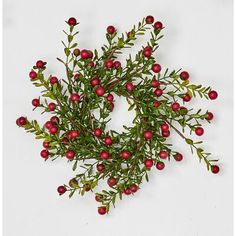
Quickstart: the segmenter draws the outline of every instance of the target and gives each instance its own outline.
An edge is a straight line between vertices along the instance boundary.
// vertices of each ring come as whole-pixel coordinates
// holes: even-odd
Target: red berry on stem
[[[122,66],[121,65],[120,61],[114,61],[114,63],[113,64],[116,69],[118,69]]]
[[[175,160],[178,161],[182,161],[183,157],[184,156],[180,153],[177,153],[174,157]]]
[[[103,197],[104,196],[100,194],[96,194],[95,199],[97,202],[101,202]]]
[[[147,168],[151,168],[152,167],[154,163],[152,159],[146,159],[144,162],[145,167]]]
[[[37,73],[36,72],[32,70],[29,74],[30,79],[33,80],[37,78]]]
[[[44,126],[46,127],[44,128],[50,129],[53,125],[54,124],[50,121],[47,121]]]
[[[154,107],[158,108],[161,104],[162,103],[158,101],[154,101],[153,106],[154,104]]]
[[[219,166],[217,165],[212,165],[211,168],[212,173],[217,174],[220,170]]]
[[[77,24],[77,20],[73,17],[69,18],[69,19],[67,23],[71,26],[75,26]]]
[[[52,126],[52,128],[51,126],[49,130],[50,134],[54,135],[58,132],[58,128],[54,126]]]
[[[79,132],[76,130],[71,130],[68,135],[70,137],[68,138],[75,139],[79,136]]]
[[[75,93],[72,93],[70,97],[70,101],[73,103],[75,103],[79,101],[80,99],[80,98],[79,94]]]
[[[67,150],[65,154],[67,159],[72,160],[75,156],[75,152],[72,150]]]
[[[180,78],[185,81],[186,80],[190,79],[189,78],[189,73],[186,71],[184,71],[180,73]]]
[[[126,160],[130,158],[131,157],[131,153],[129,151],[123,150],[120,155],[122,159]]]
[[[105,215],[107,212],[106,207],[99,207],[98,209],[98,213],[101,215]]]
[[[46,159],[46,157],[47,159],[49,155],[49,151],[45,149],[40,152],[41,157]]]
[[[26,125],[27,121],[28,120],[24,117],[20,117],[16,120],[16,124],[19,126],[23,126]]]
[[[92,61],[90,61],[90,63],[89,61],[87,65],[90,67],[94,67],[95,65],[96,64]]]
[[[152,67],[152,71],[155,73],[159,73],[161,70],[161,66],[158,64],[153,64]]]
[[[104,95],[105,93],[105,89],[102,87],[98,87],[95,91],[96,95],[100,97]]]
[[[101,151],[100,156],[100,157],[102,160],[106,160],[110,158],[110,156],[109,152],[105,151]]]
[[[167,123],[163,123],[161,126],[161,130],[164,131],[168,131],[169,129],[169,125]]]
[[[81,49],[80,55],[82,59],[89,59],[91,56],[91,54],[88,50],[84,49],[82,51]]]
[[[130,188],[126,188],[125,190],[124,188],[124,194],[129,195],[132,193],[131,189]]]
[[[211,100],[215,100],[218,96],[218,93],[215,91],[213,90],[209,92],[208,95]]]
[[[138,188],[139,187],[135,184],[132,184],[130,187],[131,192],[133,193],[137,192]]]
[[[74,79],[77,80],[80,78],[80,74],[78,73],[77,72],[74,76]]]
[[[154,28],[157,29],[162,29],[163,28],[163,24],[162,23],[158,21],[159,22],[155,22],[154,24]]]
[[[199,136],[200,136],[204,134],[204,129],[201,127],[197,127],[195,130],[195,134]]]
[[[116,31],[114,26],[111,25],[107,27],[107,33],[110,34],[114,34],[115,32]]]
[[[109,69],[113,68],[113,64],[114,66],[113,61],[114,60],[108,59],[110,60],[105,61],[105,67]]]
[[[44,67],[45,63],[41,60],[40,60],[36,62],[36,66],[38,69],[42,69]]]
[[[94,128],[94,135],[97,137],[101,137],[102,133],[102,130],[100,128],[96,128],[95,130]]]
[[[186,93],[183,98],[183,101],[188,102],[191,100],[191,96],[187,93]]]
[[[113,177],[111,177],[107,180],[107,184],[111,187],[117,184],[117,180]]]
[[[164,162],[160,161],[159,160],[156,164],[156,168],[159,170],[163,170],[165,167],[165,166]]]
[[[48,106],[48,108],[50,111],[54,111],[56,108],[56,104],[54,103],[49,103]]]
[[[112,102],[114,100],[114,96],[112,94],[108,94],[106,98],[108,102]]]
[[[163,92],[163,90],[159,88],[157,88],[154,92],[154,94],[158,97],[162,96]]]
[[[62,143],[65,145],[67,145],[69,141],[67,137],[65,137],[62,139]]]
[[[40,104],[40,100],[38,99],[33,99],[32,101],[32,105],[36,107],[38,107]]]
[[[50,84],[53,85],[58,83],[58,78],[56,76],[52,76],[50,79]]]
[[[145,132],[144,130],[143,136],[144,134],[144,138],[147,140],[150,140],[152,137],[153,136],[152,131],[148,130],[146,130]]]
[[[178,111],[180,107],[180,104],[177,102],[176,102],[172,104],[171,107],[173,111]]]
[[[64,186],[60,186],[57,188],[57,192],[61,195],[65,193],[67,191],[65,187]]]
[[[166,131],[162,131],[162,136],[165,137],[169,137],[170,135],[170,131],[168,130]]]
[[[55,124],[58,124],[60,120],[59,119],[57,116],[52,116],[50,119],[51,122]]]
[[[92,81],[91,79],[90,84],[94,87],[100,84],[100,81],[98,77],[94,77],[93,79],[92,77]]]
[[[150,15],[148,15],[145,20],[147,24],[152,24],[154,21],[154,17]]]
[[[215,117],[214,116],[212,112],[208,112],[207,115],[206,120],[210,121],[211,120]]]
[[[43,142],[43,147],[45,148],[49,148],[50,146],[50,142],[46,141]]]
[[[148,58],[150,58],[152,54],[152,50],[151,47],[146,47],[145,49],[144,47],[143,54],[144,56]]]
[[[130,92],[134,90],[134,86],[132,82],[127,82],[125,85],[127,91]]]
[[[159,157],[162,159],[166,159],[168,156],[169,155],[167,151],[162,150],[162,151],[159,152]]]
[[[104,144],[109,146],[112,145],[113,142],[111,137],[109,136],[107,137],[105,137],[104,142]]]
[[[106,167],[102,164],[97,164],[97,171],[99,172],[103,172],[105,168]]]
[[[159,81],[157,79],[153,79],[151,82],[152,87],[155,88],[159,87],[160,85]]]

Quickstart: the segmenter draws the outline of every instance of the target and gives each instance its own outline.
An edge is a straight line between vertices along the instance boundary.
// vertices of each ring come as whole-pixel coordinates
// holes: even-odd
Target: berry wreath
[[[29,77],[36,87],[43,87],[42,98],[36,98],[31,101],[34,108],[41,108],[43,112],[55,114],[41,127],[36,120],[30,121],[25,117],[19,117],[16,122],[18,126],[22,127],[28,132],[34,133],[37,139],[43,139],[43,149],[41,153],[41,158],[54,160],[60,157],[67,159],[74,171],[79,169],[77,174],[66,184],[60,186],[56,189],[60,195],[68,192],[70,197],[76,192],[82,195],[89,191],[93,192],[100,182],[106,180],[108,187],[95,194],[95,200],[102,204],[98,208],[98,213],[104,215],[109,211],[110,205],[114,205],[118,197],[122,199],[123,194],[130,195],[135,193],[144,179],[148,180],[148,173],[154,165],[160,171],[164,169],[167,160],[175,159],[177,162],[183,159],[182,154],[172,149],[172,145],[166,142],[172,131],[176,132],[197,155],[200,161],[203,160],[208,170],[215,174],[219,173],[219,166],[215,164],[218,160],[209,160],[210,153],[206,152],[200,147],[201,141],[196,142],[186,136],[186,130],[199,136],[203,135],[204,131],[202,127],[202,122],[210,122],[213,118],[213,114],[208,111],[202,112],[202,110],[195,111],[185,105],[195,96],[213,100],[217,98],[217,92],[208,87],[190,84],[189,80],[190,76],[188,72],[179,70],[170,72],[167,68],[164,72],[153,56],[158,47],[158,40],[164,36],[160,34],[164,28],[161,22],[154,22],[154,16],[147,16],[135,26],[129,32],[118,37],[114,26],[108,26],[106,36],[108,44],[101,47],[101,57],[97,50],[92,51],[86,49],[80,50],[74,42],[74,38],[78,31],[74,32],[75,28],[78,24],[76,19],[72,17],[66,22],[69,26],[69,32],[64,31],[67,37],[67,44],[63,42],[66,60],[56,58],[65,66],[67,79],[59,79],[55,76],[45,77],[46,62],[39,60],[29,73]],[[133,121],[134,127],[124,127],[126,131],[121,133],[106,129],[110,114],[114,108],[114,95],[125,97],[130,106],[129,110],[135,109],[136,115]],[[145,46],[140,49],[133,59],[131,54],[124,65],[116,58],[123,48],[131,48],[138,35],[143,35],[147,30],[151,31],[150,39]]]

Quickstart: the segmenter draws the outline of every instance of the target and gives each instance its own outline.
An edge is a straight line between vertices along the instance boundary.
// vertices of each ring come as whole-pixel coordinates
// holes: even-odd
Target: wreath
[[[200,161],[204,161],[208,170],[215,174],[219,172],[219,167],[216,160],[209,159],[210,153],[204,151],[201,146],[202,141],[194,141],[186,136],[186,132],[200,136],[204,134],[203,123],[213,120],[213,114],[208,111],[196,110],[188,107],[189,102],[195,97],[199,97],[213,100],[217,98],[217,92],[206,86],[190,84],[190,76],[187,71],[177,70],[163,70],[160,64],[156,62],[154,55],[159,46],[158,42],[163,37],[162,32],[164,28],[161,22],[154,22],[154,16],[147,16],[128,32],[119,36],[114,26],[107,26],[106,38],[108,43],[102,46],[101,51],[95,50],[79,49],[74,37],[79,33],[75,29],[78,24],[77,20],[72,17],[66,22],[69,27],[68,32],[64,31],[68,42],[62,42],[64,46],[65,59],[56,59],[65,66],[66,78],[58,79],[54,74],[46,78],[45,71],[47,63],[41,60],[37,61],[30,72],[29,76],[34,86],[43,88],[41,97],[32,100],[33,109],[41,109],[43,113],[49,113],[54,115],[42,126],[35,120],[31,121],[23,116],[16,120],[17,125],[36,135],[36,139],[42,139],[44,148],[40,154],[45,161],[62,158],[68,161],[76,173],[72,179],[66,184],[60,186],[56,189],[60,195],[68,192],[70,198],[76,193],[83,195],[87,192],[94,192],[95,200],[99,202],[98,213],[104,216],[109,210],[111,205],[115,205],[117,199],[127,195],[131,195],[138,191],[144,179],[148,180],[148,173],[154,165],[159,172],[164,169],[167,161],[174,160],[178,162],[183,159],[183,155],[172,147],[167,141],[172,132],[176,132],[198,157]],[[129,110],[135,110],[136,114],[131,127],[124,126],[125,131],[121,133],[107,129],[111,112],[116,109],[115,96],[124,96],[129,105]],[[117,59],[123,48],[131,48],[137,38],[150,30],[150,39],[134,56],[130,55],[123,63]],[[95,188],[100,186],[101,181],[107,181],[107,186],[99,192],[95,192]]]

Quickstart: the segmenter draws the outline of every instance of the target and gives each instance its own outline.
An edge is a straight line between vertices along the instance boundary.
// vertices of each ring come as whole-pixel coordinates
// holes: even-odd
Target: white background
[[[4,159],[3,163],[4,191],[4,236],[32,236],[54,235],[61,236],[82,235],[89,236],[94,234],[108,236],[128,235],[143,236],[147,235],[176,236],[232,236],[232,161],[233,157],[232,146],[233,137],[232,132],[232,107],[233,103],[232,86],[232,1],[222,0],[185,0],[173,1],[169,0],[129,1],[65,1],[5,0],[3,24],[4,30],[4,88],[4,140]],[[184,155],[184,161],[180,163],[170,162],[162,173],[152,170],[149,183],[144,183],[141,190],[134,196],[125,198],[122,202],[118,202],[116,209],[112,209],[109,215],[101,217],[97,213],[97,203],[93,201],[93,194],[88,194],[83,198],[76,196],[70,200],[65,196],[59,197],[56,191],[57,186],[64,183],[73,176],[71,167],[62,161],[44,163],[39,156],[41,145],[33,136],[16,127],[15,120],[19,115],[26,115],[31,119],[38,117],[40,112],[31,112],[31,99],[38,96],[39,91],[32,86],[28,78],[29,69],[38,58],[48,61],[48,72],[62,77],[62,68],[55,58],[63,54],[60,41],[64,36],[61,31],[66,26],[63,21],[74,15],[80,22],[80,48],[97,48],[105,41],[104,33],[107,25],[114,24],[120,31],[128,31],[133,24],[148,14],[152,14],[165,25],[165,36],[160,43],[160,49],[156,56],[160,64],[171,69],[182,67],[190,72],[192,82],[212,86],[219,92],[219,99],[215,101],[193,101],[191,105],[208,109],[215,114],[215,120],[211,125],[205,124],[204,148],[213,153],[213,157],[220,158],[221,173],[216,176],[207,172],[203,163],[199,164],[196,156],[191,154],[187,147],[178,136],[171,137],[171,141]],[[122,124],[130,124],[133,115],[121,115],[127,105],[122,101],[114,110],[112,126],[119,130]]]

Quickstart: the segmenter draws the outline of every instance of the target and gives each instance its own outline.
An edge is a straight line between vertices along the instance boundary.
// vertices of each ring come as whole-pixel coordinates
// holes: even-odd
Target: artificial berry
[[[212,173],[217,174],[220,170],[219,166],[217,165],[212,165],[211,168]]]
[[[153,106],[154,104],[154,107],[158,108],[161,104],[162,103],[158,101],[154,101]]]
[[[81,49],[80,55],[82,59],[87,59],[91,58],[91,52],[90,54],[89,50],[83,49],[82,51]]]
[[[197,127],[195,130],[195,134],[199,136],[200,136],[204,134],[204,129],[201,127]]]
[[[74,76],[74,79],[77,80],[80,78],[80,74],[78,73],[77,72]]]
[[[105,151],[101,151],[100,156],[100,157],[102,160],[106,160],[110,158],[110,156],[109,152]]]
[[[32,105],[36,107],[38,107],[40,104],[40,100],[38,99],[33,99],[32,101]]]
[[[152,67],[152,71],[155,73],[159,73],[161,70],[161,66],[158,64],[153,64]]]
[[[124,188],[124,194],[129,195],[132,193],[131,189],[130,188],[126,188],[125,190]]]
[[[113,64],[114,66],[113,61],[113,60],[110,59],[105,62],[105,67],[109,69],[113,68]]]
[[[104,196],[100,194],[96,194],[95,199],[97,202],[101,202],[103,197]]]
[[[53,125],[54,124],[50,121],[47,121],[44,126],[46,127],[44,128],[50,129]]]
[[[189,102],[191,100],[191,96],[187,93],[186,93],[183,98],[184,103],[185,102]]]
[[[154,21],[154,17],[150,15],[148,16],[147,16],[145,20],[147,24],[152,24]]]
[[[107,180],[107,184],[111,187],[117,184],[117,180],[113,177],[111,177]]]
[[[159,160],[156,164],[156,168],[159,170],[163,170],[165,167],[165,166],[164,162],[160,161]]]
[[[89,61],[87,65],[90,67],[94,67],[95,65],[96,64],[92,61],[90,61],[90,63]]]
[[[73,103],[75,103],[79,101],[80,99],[80,98],[79,94],[75,93],[72,93],[70,97],[70,101]]]
[[[122,159],[126,160],[130,158],[131,157],[131,153],[129,151],[123,150],[120,155]]]
[[[98,209],[98,213],[101,215],[105,215],[107,212],[107,211],[106,207],[99,207]]]
[[[98,172],[103,172],[105,168],[106,167],[102,164],[97,164],[96,168],[97,166],[97,169]]]
[[[52,134],[53,135],[57,133],[58,132],[58,128],[54,126],[52,126],[52,128],[51,126],[49,130],[50,134]]]
[[[111,25],[107,27],[107,33],[110,34],[114,34],[115,32],[116,31],[114,26]]]
[[[163,123],[161,126],[161,130],[164,131],[168,131],[169,129],[169,125],[167,123]]]
[[[152,131],[148,130],[146,130],[145,132],[144,130],[143,136],[144,134],[144,138],[147,140],[150,140],[152,137],[153,136]]]
[[[106,98],[108,102],[112,102],[114,100],[114,96],[112,94],[108,94],[106,97]]]
[[[180,107],[180,104],[178,102],[174,102],[171,106],[172,110],[174,111],[178,111]]]
[[[91,79],[90,84],[94,87],[100,84],[100,81],[98,77],[94,77],[93,79],[92,77],[92,81]]]
[[[44,67],[45,63],[41,60],[40,60],[36,62],[36,66],[38,69],[42,69]]]
[[[163,90],[159,88],[157,88],[154,92],[154,94],[158,97],[162,96],[163,92]]]
[[[46,141],[43,142],[43,147],[45,148],[49,148],[50,146],[50,142]]]
[[[27,121],[28,120],[24,117],[20,117],[16,120],[16,124],[19,126],[23,126],[26,125]]]
[[[109,146],[112,145],[112,141],[113,142],[111,137],[109,136],[107,137],[105,137],[104,142],[104,144]]]
[[[127,91],[130,92],[134,90],[134,86],[132,82],[127,82],[125,85]]]
[[[121,65],[120,61],[114,61],[114,63],[113,64],[116,69],[118,69],[122,66]]]
[[[61,195],[65,193],[67,191],[65,187],[64,186],[60,186],[57,188],[57,192]]]
[[[54,103],[49,103],[48,106],[48,108],[50,111],[54,111],[56,108],[56,104]]]
[[[137,192],[138,188],[139,187],[135,184],[132,184],[130,187],[131,192],[133,193]]]
[[[60,120],[59,119],[57,116],[52,116],[50,119],[50,121],[54,124],[58,124]]]
[[[174,157],[175,160],[178,161],[182,161],[183,157],[184,156],[180,153],[177,153]]]
[[[163,28],[163,24],[162,23],[158,21],[159,22],[155,22],[154,24],[154,28],[157,29],[162,29]]]
[[[58,78],[56,76],[52,76],[50,79],[50,83],[51,85],[58,84]]]
[[[214,116],[212,112],[207,112],[207,115],[206,120],[210,121],[211,120],[215,117]]]
[[[72,150],[67,150],[65,154],[67,159],[72,160],[75,156],[75,152]]]
[[[100,128],[96,128],[95,130],[94,128],[94,135],[97,137],[101,137],[102,133],[102,130]]]
[[[49,151],[45,149],[40,152],[41,157],[46,159],[46,157],[47,159],[49,155]]]
[[[69,130],[68,137],[71,139],[75,139],[79,136],[79,132],[76,130],[71,130],[70,132]]]
[[[163,150],[159,152],[159,157],[162,159],[166,159],[168,156],[169,155],[167,151]]]
[[[77,20],[73,17],[69,18],[69,19],[67,23],[71,26],[75,26],[77,24]]]
[[[98,87],[95,91],[96,95],[101,97],[102,96],[105,94],[105,89],[102,87]]]
[[[165,137],[169,137],[170,135],[170,131],[168,130],[166,131],[162,131],[162,136]]]
[[[157,79],[153,79],[151,82],[152,87],[155,88],[159,87],[160,85],[159,81]]]
[[[145,167],[147,168],[151,168],[152,167],[154,163],[152,159],[146,159],[144,162]]]
[[[186,71],[184,71],[180,73],[180,78],[185,81],[186,80],[190,79],[189,78],[189,73]]]
[[[37,78],[37,73],[36,72],[32,70],[29,74],[30,79],[33,80]]]
[[[215,100],[218,96],[218,93],[215,91],[213,90],[209,92],[208,95],[211,100]]]
[[[78,57],[80,54],[80,49],[76,48],[77,49],[74,49],[73,53],[75,57]]]
[[[152,50],[151,47],[146,47],[145,49],[144,47],[143,54],[144,56],[148,58],[150,58],[152,54]]]

